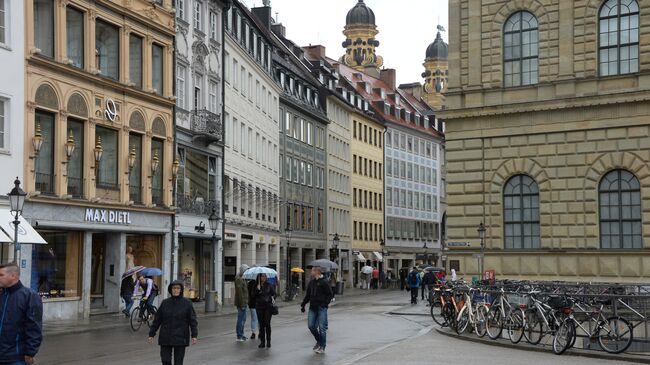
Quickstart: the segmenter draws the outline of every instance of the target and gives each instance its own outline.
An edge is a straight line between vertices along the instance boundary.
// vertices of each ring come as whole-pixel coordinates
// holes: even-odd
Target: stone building
[[[550,0],[490,1],[450,0],[449,86],[446,95],[446,110],[439,115],[446,123],[448,182],[448,238],[450,265],[466,275],[477,273],[480,260],[471,256],[480,250],[481,241],[477,229],[482,221],[486,225],[484,268],[495,270],[497,277],[607,281],[635,281],[650,274],[650,156],[649,97],[650,50],[645,46],[650,42],[650,2],[634,0],[591,0],[579,2]]]
[[[46,241],[47,245],[24,246],[21,263],[31,274],[23,278],[25,284],[38,291],[44,300],[44,318],[66,318],[87,317],[92,313],[118,312],[122,304],[119,295],[121,275],[129,266],[138,265],[162,268],[164,275],[155,279],[160,287],[166,287],[170,280],[172,238],[173,144],[173,58],[174,15],[172,0],[147,1],[143,0],[98,2],[81,0],[59,1],[35,0],[25,2],[25,48],[26,52],[24,142],[24,189],[29,196],[23,213]]]

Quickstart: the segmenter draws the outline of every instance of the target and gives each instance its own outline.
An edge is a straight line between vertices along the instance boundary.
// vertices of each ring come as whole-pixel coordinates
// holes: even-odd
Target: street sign
[[[442,255],[444,256],[441,256],[441,260],[446,261],[447,260],[447,256],[446,255]]]
[[[354,256],[359,255],[360,251],[352,251],[352,253]]]
[[[472,255],[474,256],[472,257],[477,258],[481,258],[483,255],[480,253],[476,253]]]
[[[450,247],[469,247],[470,245],[470,243],[468,242],[447,242],[447,246]]]

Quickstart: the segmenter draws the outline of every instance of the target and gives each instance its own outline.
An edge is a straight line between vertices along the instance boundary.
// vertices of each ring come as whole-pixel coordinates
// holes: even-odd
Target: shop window
[[[54,58],[54,38],[55,34],[54,27],[54,8],[55,2],[51,0],[33,0],[34,14],[34,35],[35,47],[39,49],[41,55]]]
[[[599,188],[600,232],[601,249],[640,249],[643,247],[642,230],[640,182],[631,172],[624,170],[614,170],[605,175],[601,181]]]
[[[68,138],[72,138],[75,144],[75,148],[68,161],[67,168],[67,194],[68,194],[75,198],[83,198],[83,162],[84,140],[84,122],[68,119]]]
[[[72,65],[79,68],[84,68],[84,13],[72,7],[66,7],[66,15],[67,55],[68,59],[72,61]]]
[[[32,251],[31,288],[37,292],[43,299],[64,298],[77,298],[81,296],[80,290],[82,267],[82,233],[78,232],[39,231],[39,233],[47,243],[47,245],[33,245]]]
[[[35,117],[35,121],[36,129],[40,129],[43,140],[43,142],[35,163],[35,189],[43,194],[54,194],[54,142],[55,138],[54,129],[54,114],[43,112],[37,109]]]
[[[139,265],[147,267],[162,268],[163,261],[162,254],[162,241],[163,236],[155,235],[148,235],[130,234],[126,236],[127,250],[132,250],[134,261],[134,265],[139,266]],[[161,289],[161,277],[154,277],[154,281]]]
[[[95,46],[96,68],[100,71],[102,75],[115,80],[119,80],[119,67],[120,53],[119,28],[97,19],[96,24],[96,35]]]
[[[96,127],[96,141],[99,142],[101,138],[101,144],[103,152],[99,165],[99,170],[97,176],[97,186],[103,188],[114,189],[118,189],[118,161],[117,156],[118,140],[118,133],[116,130],[100,127]]]

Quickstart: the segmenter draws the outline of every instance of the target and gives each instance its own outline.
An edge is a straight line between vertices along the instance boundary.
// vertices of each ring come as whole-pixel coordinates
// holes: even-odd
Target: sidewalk
[[[126,319],[122,313],[115,313],[111,314],[95,315],[87,319],[65,320],[58,320],[48,321],[43,323],[43,332],[44,336],[51,336],[67,334],[92,332],[124,327],[126,324]],[[384,293],[392,292],[395,290],[364,290],[353,288],[346,288],[343,295],[336,295],[336,301],[330,305],[335,306],[339,303],[344,303],[350,299],[364,295],[372,296]],[[203,304],[195,308],[198,318],[211,318],[223,316],[234,315],[237,311],[234,305],[227,305],[212,313],[205,313]],[[279,308],[294,306],[299,306],[302,296],[291,302],[286,302],[280,299],[276,302]]]

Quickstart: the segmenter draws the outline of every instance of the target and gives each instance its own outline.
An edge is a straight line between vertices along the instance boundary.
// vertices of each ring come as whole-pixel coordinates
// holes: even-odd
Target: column
[[[122,39],[120,52],[123,55],[120,60],[121,64],[122,74],[121,79],[125,81],[123,82],[128,85],[131,83],[130,76],[130,43],[131,27],[127,25],[122,28],[121,39]]]
[[[144,42],[143,53],[144,51],[143,60],[143,90],[148,92],[152,92],[152,78],[151,80],[152,72],[152,57],[151,57],[153,38],[150,36],[146,36]]]
[[[82,276],[81,298],[82,312],[83,318],[88,319],[90,316],[90,296],[92,272],[92,232],[84,232],[83,247]]]
[[[167,274],[162,277],[162,290],[160,290],[158,303],[160,303],[162,299],[166,298],[168,296],[168,292],[166,289],[170,283],[171,265],[171,232],[169,232],[164,235],[163,240],[163,245],[162,249],[163,251],[162,256],[163,260],[161,269],[164,271],[162,272]],[[164,219],[170,219],[171,221],[171,216]]]
[[[59,6],[55,8],[55,55],[56,59],[60,62],[67,64],[68,60],[67,53],[67,16],[66,9],[68,0],[59,0]],[[56,36],[57,30],[59,35],[60,36]]]
[[[152,185],[151,160],[152,157],[151,152],[151,142],[152,132],[148,130],[142,138],[142,189],[143,187],[142,195],[142,199],[145,205],[151,206],[152,202],[152,196],[151,189]]]
[[[559,2],[559,66],[559,78],[573,78],[574,62],[574,15],[573,2],[568,2]]]

